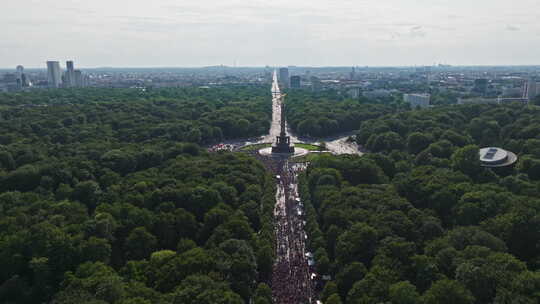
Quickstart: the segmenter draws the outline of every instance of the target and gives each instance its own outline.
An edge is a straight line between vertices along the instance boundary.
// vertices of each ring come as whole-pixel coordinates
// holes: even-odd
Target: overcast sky
[[[249,0],[36,0],[11,1],[2,0],[0,11],[0,67],[10,68],[20,64],[29,67],[45,67],[45,60],[74,60],[77,67],[96,67],[109,66],[122,67],[234,65],[235,61],[238,66],[291,65],[323,66],[328,65],[360,66],[421,65],[444,63],[456,65],[507,65],[540,64],[540,0],[275,0],[271,1]]]

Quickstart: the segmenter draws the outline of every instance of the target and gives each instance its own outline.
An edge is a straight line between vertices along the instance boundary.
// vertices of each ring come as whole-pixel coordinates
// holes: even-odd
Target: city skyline
[[[325,1],[253,1],[247,4],[243,1],[228,0],[217,3],[207,0],[190,3],[166,0],[149,3],[141,1],[116,1],[112,3],[101,0],[91,2],[75,1],[68,4],[57,0],[34,1],[5,3],[0,16],[3,26],[0,32],[4,38],[0,44],[0,68],[10,68],[20,64],[30,67],[42,67],[45,61],[57,58],[72,58],[84,68],[111,66],[116,67],[193,67],[221,65],[238,66],[286,66],[292,64],[304,66],[410,66],[440,63],[455,65],[535,65],[540,63],[535,51],[540,47],[540,24],[535,19],[540,3],[532,0],[520,1],[520,5],[498,0],[494,1],[481,0],[473,2],[458,0],[448,3],[441,1],[406,1],[390,0],[383,3],[374,0],[329,2]]]

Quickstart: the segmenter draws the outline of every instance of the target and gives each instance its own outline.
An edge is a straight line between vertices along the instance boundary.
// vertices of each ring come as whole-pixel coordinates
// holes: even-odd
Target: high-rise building
[[[72,87],[76,86],[75,81],[74,66],[74,62],[72,61],[67,61],[66,64],[66,75],[65,73],[66,85],[68,87]]]
[[[404,101],[410,103],[412,109],[414,109],[418,107],[423,108],[429,107],[430,101],[430,94],[404,94]]]
[[[311,76],[310,79],[312,91],[316,92],[322,89],[322,84],[319,78],[315,76]]]
[[[21,86],[20,83],[20,79],[16,78],[18,77],[16,73],[7,73],[5,74],[4,74],[0,84],[3,87],[2,91],[15,91],[19,90]]]
[[[536,81],[532,79],[529,79],[527,83],[525,85],[525,93],[523,97],[528,99],[530,100],[534,99],[537,95],[537,90]]]
[[[290,84],[289,81],[289,69],[285,67],[279,69],[279,81],[283,87],[288,88]]]
[[[355,67],[352,67],[352,69],[350,73],[350,80],[355,80],[356,78],[356,72]]]
[[[16,73],[19,78],[21,78],[23,73],[24,73],[24,67],[22,65],[18,65],[16,68]]]
[[[74,86],[79,87],[83,87],[87,86],[87,76],[82,73],[81,70],[74,70]]]
[[[47,61],[48,82],[48,86],[52,88],[58,88],[62,85],[62,81],[60,65],[58,61]]]
[[[24,68],[22,65],[18,65],[16,68],[16,80],[18,88],[23,88],[21,87],[25,86],[25,82],[26,78],[24,74]]]
[[[290,79],[290,87],[293,88],[300,88],[301,86],[301,77],[299,76],[291,76]]]
[[[29,87],[30,85],[30,81],[27,75],[23,73],[21,77],[21,86],[24,87]]]

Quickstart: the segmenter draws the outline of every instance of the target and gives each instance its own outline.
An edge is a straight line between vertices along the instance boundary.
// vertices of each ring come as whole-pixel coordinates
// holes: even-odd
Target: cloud
[[[4,26],[0,28],[0,66],[13,66],[18,64],[42,66],[45,59],[77,56],[88,65],[116,64],[131,65],[173,64],[180,65],[208,64],[232,61],[233,56],[245,64],[261,64],[281,62],[295,64],[354,62],[362,58],[366,64],[429,63],[439,59],[455,63],[483,63],[497,61],[538,63],[538,57],[534,50],[540,48],[540,39],[529,39],[540,33],[540,24],[535,13],[540,9],[540,0],[521,0],[519,5],[503,0],[490,0],[487,8],[484,1],[456,0],[420,0],[414,1],[392,0],[295,0],[198,0],[194,1],[180,0],[37,0],[9,1],[5,0],[0,11],[0,19]],[[523,57],[504,56],[519,51],[524,43],[532,44]],[[495,57],[486,58],[486,51],[496,46],[500,49]],[[407,50],[407,56],[395,56],[396,46]],[[469,52],[457,52],[465,46]],[[501,31],[509,34],[500,36]]]
[[[507,31],[520,31],[520,28],[516,26],[512,25],[507,25],[506,28]]]
[[[421,38],[426,36],[427,34],[422,25],[417,25],[410,28],[408,33],[407,34],[408,37],[413,38]]]

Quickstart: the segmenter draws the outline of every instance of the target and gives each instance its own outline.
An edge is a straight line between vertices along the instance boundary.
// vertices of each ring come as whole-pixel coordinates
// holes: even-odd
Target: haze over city
[[[378,66],[427,65],[438,63],[457,65],[538,65],[537,51],[540,46],[540,25],[536,20],[540,2],[533,0],[515,2],[499,0],[456,1],[398,0],[331,1],[311,0],[288,1],[282,0],[267,1],[211,0],[189,1],[162,0],[158,1],[107,1],[103,0],[87,1],[32,0],[28,1],[10,1],[2,4],[0,35],[0,68],[12,68],[19,63],[27,67],[43,67],[46,60],[74,59],[82,67],[139,67],[172,66],[184,67],[218,65],[258,66],[271,65],[339,66],[360,65]]]

